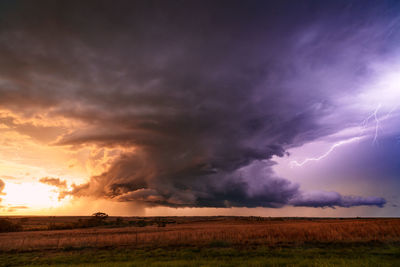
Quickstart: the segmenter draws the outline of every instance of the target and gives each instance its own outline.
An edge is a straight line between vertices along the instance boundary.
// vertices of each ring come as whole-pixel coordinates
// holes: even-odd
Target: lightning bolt
[[[325,158],[332,152],[337,148],[343,145],[351,143],[359,140],[363,138],[361,137],[354,137],[349,139],[340,141],[332,145],[329,150],[322,155],[318,157],[307,158],[304,160],[300,162],[296,161],[291,161],[290,164],[291,167],[300,167],[309,162],[313,161],[317,161],[321,160]]]
[[[361,139],[365,137],[364,132],[372,120],[375,123],[374,130],[373,144],[376,144],[378,139],[381,121],[386,119],[390,117],[393,112],[398,108],[396,106],[391,110],[383,117],[379,119],[378,113],[382,106],[380,103],[376,108],[373,113],[369,115],[366,119],[363,120],[361,126],[362,126],[362,130],[359,136],[337,142],[332,145],[329,150],[322,155],[317,157],[313,157],[307,158],[300,162],[294,160],[290,162],[290,167],[300,167],[309,162],[321,160],[325,158],[337,148],[343,145],[347,144],[352,143]]]
[[[361,135],[367,127],[369,123],[370,120],[374,120],[375,124],[373,141],[371,142],[374,144],[376,144],[379,132],[380,126],[380,121],[377,114],[378,114],[379,109],[381,108],[381,104],[379,104],[373,113],[366,118],[362,123],[363,131],[362,130]],[[393,112],[392,110],[390,113]]]
[[[360,135],[362,135],[367,128],[368,125],[370,120],[373,120],[375,124],[374,131],[373,144],[376,144],[378,139],[379,131],[381,128],[380,126],[381,122],[391,117],[392,113],[397,110],[398,106],[393,107],[392,109],[383,116],[379,117],[378,114],[379,111],[382,105],[380,104],[379,104],[373,113],[366,118],[362,123],[362,127],[363,129]]]

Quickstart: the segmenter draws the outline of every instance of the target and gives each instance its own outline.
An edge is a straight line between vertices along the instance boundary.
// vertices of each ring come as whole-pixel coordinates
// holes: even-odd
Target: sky
[[[183,1],[179,0],[157,1],[11,1],[1,0],[0,5],[0,215],[89,215],[99,210],[117,216],[214,215],[269,216],[329,216],[340,217],[373,216],[399,217],[400,211],[400,3],[396,1],[313,1],[309,0],[291,1]]]

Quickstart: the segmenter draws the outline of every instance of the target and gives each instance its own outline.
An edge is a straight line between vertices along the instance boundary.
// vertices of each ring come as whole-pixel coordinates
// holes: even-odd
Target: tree
[[[104,219],[108,218],[108,214],[101,212],[95,212],[97,213],[93,213],[92,215],[95,219],[100,220],[106,220]]]

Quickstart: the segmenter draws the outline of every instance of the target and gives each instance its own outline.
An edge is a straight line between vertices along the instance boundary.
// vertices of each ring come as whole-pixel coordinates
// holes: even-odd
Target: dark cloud
[[[37,125],[31,122],[19,122],[15,117],[9,116],[5,116],[0,113],[0,126],[5,126],[6,128],[1,130],[11,131],[9,130],[15,131],[23,135],[29,136],[38,141],[43,142],[49,142],[54,140],[66,130],[60,127],[56,127]]]
[[[64,189],[68,186],[67,185],[65,180],[63,181],[58,178],[46,177],[44,177],[39,180],[42,183],[57,187],[63,189]]]
[[[239,206],[256,207],[260,206],[269,207],[280,207],[286,204],[289,200],[298,190],[298,185],[292,183],[284,179],[274,176],[268,165],[259,162],[255,162],[235,172],[218,172],[207,169],[207,166],[198,166],[202,169],[196,174],[193,169],[164,180],[159,182],[150,188],[144,188],[133,190],[126,190],[126,193],[118,194],[116,198],[120,201],[131,201],[138,200],[153,205],[205,207],[224,207]]]
[[[349,196],[343,196],[336,192],[316,191],[318,192],[314,192],[302,193],[290,200],[290,204],[294,206],[313,207],[332,207],[330,208],[339,207],[348,207],[368,205],[374,205],[379,207],[383,207],[386,203],[386,199],[379,197],[371,197]]]
[[[88,146],[129,148],[131,152],[123,152],[104,173],[92,177],[89,183],[74,186],[72,191],[64,194],[113,198],[122,201],[140,201],[151,205],[213,207],[246,206],[280,207],[298,199],[308,203],[315,201],[299,195],[299,186],[274,174],[272,157],[285,155],[286,150],[338,131],[355,123],[352,115],[328,121],[320,119],[337,111],[334,99],[357,92],[357,82],[366,78],[368,59],[385,55],[385,50],[390,48],[384,38],[396,34],[394,28],[387,29],[384,24],[390,19],[380,15],[391,10],[391,6],[343,1],[326,4],[312,2],[271,1],[218,1],[183,2],[179,1],[120,1],[117,5],[104,1],[43,1],[40,5],[22,1],[17,5],[9,4],[3,17],[4,25],[1,29],[0,50],[1,55],[0,70],[3,85],[0,90],[0,104],[26,117],[42,112],[51,118],[66,117],[85,125],[60,136],[56,144],[76,148]],[[372,201],[340,196],[316,206],[384,205]]]

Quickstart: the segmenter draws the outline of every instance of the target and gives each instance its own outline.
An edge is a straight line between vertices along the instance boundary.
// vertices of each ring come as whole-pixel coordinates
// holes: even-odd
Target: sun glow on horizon
[[[36,182],[20,183],[16,183],[8,182],[5,186],[4,191],[5,195],[2,196],[2,205],[12,207],[16,206],[21,207],[26,207],[27,209],[34,210],[49,208],[54,208],[59,207],[65,203],[65,200],[59,200],[57,191],[54,187],[44,184]]]

